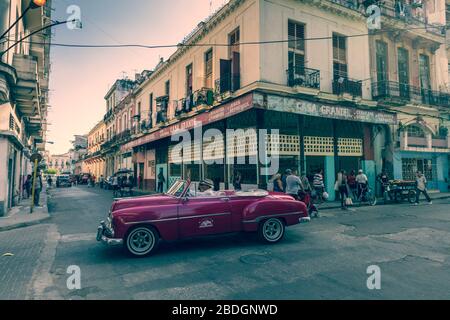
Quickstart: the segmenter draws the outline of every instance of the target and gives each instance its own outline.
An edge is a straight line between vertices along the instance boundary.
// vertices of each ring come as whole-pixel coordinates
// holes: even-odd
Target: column
[[[334,189],[335,179],[335,157],[333,156],[326,156],[325,159],[324,180],[326,190],[329,195],[329,201],[334,201],[336,198]]]

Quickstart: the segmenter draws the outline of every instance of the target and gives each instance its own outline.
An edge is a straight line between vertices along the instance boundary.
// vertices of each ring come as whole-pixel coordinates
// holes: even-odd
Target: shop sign
[[[128,143],[122,146],[120,150],[127,150],[164,138],[171,136],[178,131],[183,130],[190,130],[199,125],[204,125],[225,119],[232,116],[250,109],[253,107],[253,94],[251,93],[237,99],[211,110],[211,111],[200,114],[191,118],[166,127]]]
[[[291,98],[269,95],[266,102],[261,94],[255,94],[255,107],[262,108],[275,111],[295,113],[305,115],[353,121],[391,125],[395,125],[397,122],[396,114],[371,110],[366,110],[350,107],[328,105]]]

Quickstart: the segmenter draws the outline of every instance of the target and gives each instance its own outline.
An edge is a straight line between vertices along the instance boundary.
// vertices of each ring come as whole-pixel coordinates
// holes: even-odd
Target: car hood
[[[156,195],[151,195],[138,197],[118,199],[113,203],[112,210],[113,212],[116,211],[135,207],[148,206],[159,206],[167,204],[172,203],[178,199],[169,195],[159,194]]]

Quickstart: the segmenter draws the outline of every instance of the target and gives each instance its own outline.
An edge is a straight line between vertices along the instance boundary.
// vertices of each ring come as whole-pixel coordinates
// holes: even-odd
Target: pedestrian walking
[[[335,185],[335,191],[339,192],[341,203],[341,209],[343,210],[347,210],[348,188],[347,176],[345,170],[341,170],[337,175],[337,179]]]
[[[357,186],[356,179],[355,170],[351,170],[349,175],[347,177],[347,183],[349,187],[351,196],[355,199],[356,199],[357,190]]]
[[[242,176],[240,172],[238,171],[237,171],[234,176],[233,182],[233,186],[236,191],[241,191],[242,189]]]
[[[282,180],[282,178],[281,174],[278,173],[274,175],[272,179],[273,187],[273,191],[276,192],[284,192]]]
[[[286,194],[287,194],[293,197],[294,199],[299,200],[299,192],[303,191],[303,188],[302,183],[300,179],[297,175],[297,171],[295,169],[286,179]]]
[[[51,189],[53,181],[51,176],[49,175],[47,179],[48,188],[49,186]]]
[[[31,177],[31,188],[33,188],[33,184],[35,189],[34,194],[34,198],[33,200],[34,206],[38,207],[41,205],[39,204],[40,198],[40,194],[42,190],[43,187],[42,178],[40,171],[38,170],[36,173],[36,179],[35,181],[33,177]]]
[[[23,190],[24,190],[26,195],[26,199],[29,199],[31,195],[31,184],[32,176],[28,174],[23,185]]]
[[[164,185],[164,184],[166,181],[163,170],[163,168],[160,168],[158,176],[158,180],[157,191],[159,193],[163,193]]]
[[[321,169],[319,169],[314,176],[313,181],[313,185],[315,193],[317,198],[322,201],[324,200],[323,196],[325,192],[325,189],[323,175],[323,170]]]
[[[312,190],[311,184],[307,175],[306,172],[304,172],[301,178],[301,183],[302,181],[303,188],[305,192],[309,192],[309,194]]]
[[[423,193],[426,199],[431,206],[432,202],[432,201],[427,191],[427,180],[425,176],[419,171],[417,171],[416,176],[416,200],[415,205],[418,205],[419,203],[420,198],[420,194]]]
[[[286,180],[288,176],[292,174],[292,173],[291,169],[286,169],[284,173],[281,178],[282,180],[282,187],[284,191],[286,191],[287,183],[286,185]]]

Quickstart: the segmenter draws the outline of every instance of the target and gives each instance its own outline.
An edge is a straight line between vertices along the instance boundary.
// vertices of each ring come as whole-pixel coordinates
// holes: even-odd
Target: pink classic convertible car
[[[132,255],[143,256],[153,253],[156,249],[160,240],[170,241],[201,236],[239,232],[258,232],[261,239],[269,243],[276,243],[284,237],[285,227],[309,221],[309,217],[306,206],[302,202],[296,201],[291,197],[280,193],[271,193],[260,190],[245,192],[223,191],[207,194],[196,194],[195,187],[187,181],[179,180],[170,189],[166,194],[115,200],[113,204],[107,220],[102,222],[98,228],[97,240],[109,245],[123,245]]]

